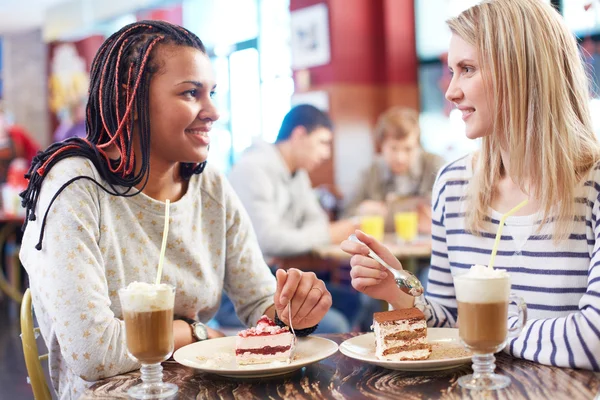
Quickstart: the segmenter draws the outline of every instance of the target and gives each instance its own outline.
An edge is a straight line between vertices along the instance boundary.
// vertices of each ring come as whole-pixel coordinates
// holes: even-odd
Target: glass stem
[[[478,380],[488,378],[494,374],[495,366],[495,356],[492,354],[475,354],[472,358],[473,363],[472,367],[473,371],[473,379]]]
[[[159,362],[154,364],[142,364],[141,370],[141,379],[145,385],[149,385],[160,384],[163,379],[163,372],[162,374],[163,367]]]

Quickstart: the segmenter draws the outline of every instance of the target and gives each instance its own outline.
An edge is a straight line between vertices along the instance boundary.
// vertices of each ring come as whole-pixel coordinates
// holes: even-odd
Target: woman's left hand
[[[280,269],[276,271],[277,284],[277,288],[274,298],[274,303],[277,314],[280,320],[289,326],[289,304],[291,299],[292,313],[292,326],[296,329],[303,329],[312,327],[319,323],[330,308],[332,304],[332,297],[322,280],[318,279],[313,272],[304,272],[297,269],[290,269],[287,271]]]

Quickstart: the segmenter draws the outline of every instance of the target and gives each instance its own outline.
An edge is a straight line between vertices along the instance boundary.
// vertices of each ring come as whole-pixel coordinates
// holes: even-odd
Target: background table
[[[411,243],[399,243],[396,239],[395,234],[386,234],[382,243],[399,259],[420,258],[430,258],[432,249],[430,237],[420,237]],[[320,246],[313,249],[313,254],[319,257],[327,259],[333,259],[339,261],[350,261],[350,255],[341,250],[339,244],[332,244],[330,245]]]

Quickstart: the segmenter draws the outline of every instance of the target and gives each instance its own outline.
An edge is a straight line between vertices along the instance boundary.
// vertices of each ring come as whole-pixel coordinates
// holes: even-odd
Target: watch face
[[[198,323],[194,324],[194,333],[197,339],[201,341],[207,339],[208,337],[208,333],[205,325],[201,323]]]

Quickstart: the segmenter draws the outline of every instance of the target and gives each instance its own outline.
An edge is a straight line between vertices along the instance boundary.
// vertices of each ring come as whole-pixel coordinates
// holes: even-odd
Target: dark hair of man
[[[161,63],[155,57],[157,45],[189,46],[206,53],[205,47],[200,39],[185,28],[162,21],[140,21],[126,26],[109,37],[98,50],[91,67],[89,97],[86,110],[86,138],[72,138],[53,144],[34,158],[31,167],[26,176],[29,180],[28,188],[21,193],[22,204],[26,209],[25,229],[28,221],[36,220],[36,208],[42,183],[53,166],[61,160],[71,157],[83,157],[89,159],[110,187],[107,188],[89,176],[78,176],[68,181],[54,194],[44,215],[36,249],[41,250],[47,215],[53,203],[61,192],[72,183],[80,179],[91,180],[107,193],[115,196],[130,197],[139,194],[147,184],[149,167],[151,137],[150,132],[149,97],[150,82],[154,74],[160,71]],[[206,162],[199,164],[181,163],[181,176],[188,180],[192,175],[201,173]],[[141,154],[135,154],[133,144],[133,132],[136,123],[139,134]],[[120,152],[118,159],[110,158],[107,152],[116,149]],[[143,182],[141,190],[131,189]],[[141,166],[136,173],[136,165]]]
[[[283,142],[289,139],[294,129],[299,126],[303,126],[309,134],[319,128],[326,128],[333,131],[333,125],[330,118],[326,113],[311,105],[304,104],[293,107],[284,118],[275,143]]]

